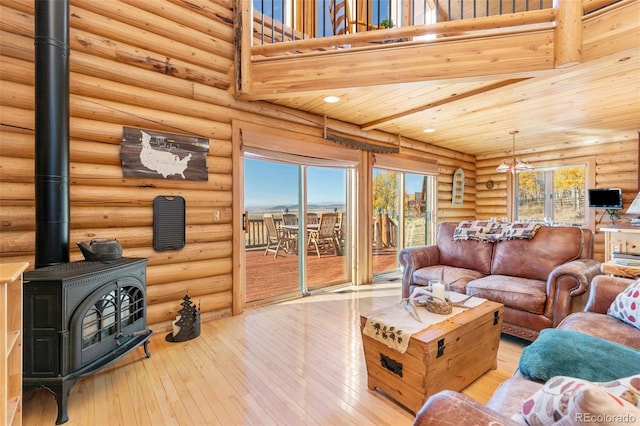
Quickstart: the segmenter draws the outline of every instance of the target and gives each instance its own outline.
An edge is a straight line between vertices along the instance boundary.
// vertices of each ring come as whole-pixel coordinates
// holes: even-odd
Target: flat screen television
[[[595,208],[612,209],[623,209],[622,190],[619,188],[605,188],[603,189],[588,189],[588,197],[589,207]]]

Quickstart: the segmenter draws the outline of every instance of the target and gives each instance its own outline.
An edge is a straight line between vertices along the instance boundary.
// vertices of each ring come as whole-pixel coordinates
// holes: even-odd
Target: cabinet
[[[22,274],[30,264],[25,263],[14,263],[0,264],[0,313],[2,317],[0,323],[0,419],[4,419],[8,426],[22,424],[22,345],[23,340],[22,331],[22,309],[23,303]]]

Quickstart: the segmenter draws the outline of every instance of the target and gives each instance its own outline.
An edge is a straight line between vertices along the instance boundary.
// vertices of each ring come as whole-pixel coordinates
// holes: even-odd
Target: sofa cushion
[[[457,223],[445,222],[440,225],[437,234],[437,244],[439,251],[439,256],[440,264],[474,270],[486,275],[490,273],[491,261],[494,243],[483,242],[474,240],[458,241],[454,241],[453,236]]]
[[[552,270],[562,264],[579,258],[582,252],[583,237],[581,229],[576,227],[541,227],[532,240],[524,240],[518,239],[494,242],[494,252],[491,267],[491,274],[500,275],[506,275],[546,281]]]
[[[591,381],[604,382],[618,379],[624,377],[640,374],[640,351],[625,346],[614,342],[578,332],[559,329],[544,329],[532,344],[524,348],[519,363],[519,371],[526,376],[535,380],[546,381],[555,376],[569,376]]]
[[[622,409],[629,410],[637,410],[640,403],[640,374],[606,383],[594,383],[581,379],[564,376],[553,377],[547,381],[543,387],[523,402],[522,407],[522,414],[527,424],[532,425],[550,425],[557,421],[575,419],[575,413],[605,414],[613,415]]]
[[[468,282],[486,276],[480,272],[470,269],[454,267],[442,265],[434,265],[416,270],[413,275],[413,283],[417,285],[423,286],[427,285],[429,280],[442,279],[448,283],[451,283],[451,291],[464,294]]]
[[[608,315],[625,322],[639,329],[640,329],[640,280],[637,280],[629,285],[629,287],[619,294],[609,308]]]
[[[621,321],[610,316],[598,313],[590,312],[576,312],[568,316],[556,327],[560,329],[580,332],[612,341],[630,347],[640,350],[640,331]]]
[[[546,281],[530,279],[501,275],[490,275],[485,277],[471,281],[467,284],[466,291],[467,294],[501,303],[506,307],[537,314],[544,314],[546,299]]]

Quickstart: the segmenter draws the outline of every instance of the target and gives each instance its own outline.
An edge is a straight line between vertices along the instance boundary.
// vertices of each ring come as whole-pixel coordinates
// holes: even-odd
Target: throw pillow
[[[620,426],[640,423],[640,410],[626,401],[610,393],[599,387],[592,384],[588,384],[578,391],[569,404],[567,416],[566,416],[554,425],[557,426],[572,426],[577,424],[604,425],[612,425]]]
[[[640,374],[606,383],[592,383],[588,381],[571,377],[557,376],[548,380],[542,388],[523,402],[521,418],[512,420],[524,420],[525,424],[535,426],[549,425],[559,422],[567,421],[567,424],[574,424],[583,422],[598,420],[593,418],[587,419],[587,416],[597,416],[618,414],[622,408],[629,414],[637,411],[637,419],[640,420]]]
[[[619,294],[611,305],[608,310],[608,315],[618,319],[635,327],[640,329],[640,280],[637,280],[629,285],[624,291]]]
[[[606,382],[633,375],[640,374],[640,351],[631,348],[621,344],[579,332],[560,329],[544,329],[540,333],[538,338],[528,346],[524,348],[519,363],[519,369],[521,373],[528,377],[545,382],[555,376],[568,376],[596,382]]]

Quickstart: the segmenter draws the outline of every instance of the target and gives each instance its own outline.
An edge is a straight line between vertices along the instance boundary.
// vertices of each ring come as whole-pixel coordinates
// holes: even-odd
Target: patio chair
[[[284,247],[284,236],[282,232],[277,230],[273,215],[269,214],[265,214],[263,217],[263,221],[267,231],[267,244],[264,255],[266,256],[269,251],[274,252],[274,258],[277,257],[278,252],[281,247]],[[275,248],[271,246],[275,244]]]
[[[317,213],[307,213],[307,224],[310,224],[314,225],[319,223],[319,217]]]
[[[335,235],[335,227],[337,219],[337,213],[323,213],[320,217],[319,224],[317,229],[309,229],[309,237],[307,247],[313,244],[318,257],[320,257],[320,247],[321,245],[326,252],[331,246],[335,255],[337,255],[337,243]]]
[[[298,223],[298,219],[296,214],[290,213],[284,213],[282,214],[283,224],[286,225],[297,225]]]
[[[337,220],[335,232],[336,241],[338,245],[337,248],[340,254],[342,254],[344,250],[345,238],[345,212],[337,212]]]
[[[286,251],[295,253],[297,250],[297,241],[298,229],[284,228],[283,231],[284,240]],[[282,213],[282,221],[283,225],[289,227],[298,225],[298,218],[296,214],[288,213]]]

